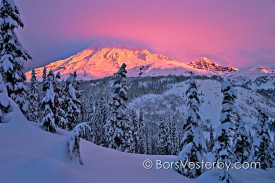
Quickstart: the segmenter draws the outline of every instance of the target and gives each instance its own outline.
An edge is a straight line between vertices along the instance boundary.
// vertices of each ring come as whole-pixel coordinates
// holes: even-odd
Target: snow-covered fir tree
[[[273,156],[275,162],[275,133],[273,133]],[[273,166],[274,167],[275,166],[274,162],[275,163],[274,161]]]
[[[83,123],[77,124],[74,128],[70,133],[69,141],[68,142],[68,151],[70,159],[75,160],[80,164],[83,165],[83,162],[81,158],[80,149],[80,138],[88,139],[90,138],[91,130],[88,124],[84,122]]]
[[[0,73],[0,123],[3,123],[4,121],[4,115],[10,111],[10,103],[7,90],[6,89],[3,79],[2,80],[2,76]]]
[[[249,134],[247,132],[245,128],[244,123],[243,121],[240,121],[239,126],[235,133],[234,137],[234,141],[233,143],[234,147],[234,151],[237,161],[241,163],[247,162],[248,159],[250,154],[251,148],[251,142],[249,138]]]
[[[169,127],[166,123],[165,121],[164,123],[162,116],[160,119],[158,130],[158,153],[162,155],[167,155],[169,154],[169,150],[170,146],[168,145],[170,145],[168,141],[169,139],[170,131]]]
[[[127,106],[126,102],[128,101],[127,90],[128,92],[127,80],[127,76],[126,65],[127,64],[123,63],[118,72],[114,74],[115,78],[112,90],[112,101],[111,105],[110,114],[105,125],[105,136],[106,142],[108,147],[120,150],[126,152],[133,152],[133,125],[131,122],[130,118],[127,113]]]
[[[47,71],[46,67],[43,68],[42,81],[43,83],[46,82],[47,76]]]
[[[93,115],[95,109],[93,104],[93,100],[92,91],[88,92],[90,93],[88,100],[89,101],[88,104],[88,119],[91,119]]]
[[[17,36],[14,30],[18,28],[25,26],[24,25],[19,16],[19,11],[13,0],[1,0],[0,3],[0,64],[0,72],[6,85],[9,97],[13,99],[17,103],[24,115],[27,115],[28,107],[27,94],[28,88],[26,85],[26,77],[24,73],[23,62],[32,58],[23,47],[19,41]]]
[[[251,130],[249,130],[248,133],[249,141],[252,142],[253,142],[253,136]]]
[[[94,114],[93,113],[93,93],[90,89],[86,89],[88,90],[87,93],[88,93],[86,97],[85,94],[85,92],[83,97],[81,97],[81,102],[82,108],[81,106],[82,117],[82,121],[87,121],[90,126],[90,122],[92,122],[92,118]],[[92,130],[93,132],[93,129]]]
[[[90,109],[90,112],[92,117],[90,118],[91,120],[89,125],[92,127],[93,135],[93,142],[96,144],[101,145],[105,144],[104,133],[104,125],[108,116],[108,111],[106,103],[106,99],[103,95],[103,93],[100,93],[100,96],[98,100],[96,101],[95,106],[94,108],[91,101]],[[92,96],[89,99],[92,100]]]
[[[93,102],[91,104],[92,109],[91,107],[91,109],[92,113],[89,113],[89,117],[90,116],[88,119],[89,123],[88,123],[91,128],[92,132],[92,139],[91,139],[93,143],[98,144],[98,139],[103,137],[100,137],[99,135],[99,131],[100,127],[98,122],[100,117],[100,113],[99,112],[95,112],[97,108],[98,110],[99,108],[99,102],[97,101]]]
[[[143,109],[141,109],[139,113],[138,122],[138,137],[137,144],[138,150],[137,148],[137,153],[144,154],[145,152],[146,144],[147,146],[146,139],[146,133],[145,122],[144,118]]]
[[[30,103],[29,108],[28,115],[28,119],[31,121],[37,121],[39,117],[39,101],[38,86],[36,77],[36,73],[34,69],[33,69],[31,73],[31,77],[29,89],[29,96],[28,98]]]
[[[249,158],[251,162],[259,162],[261,163],[261,167],[257,167],[263,169],[270,168],[274,159],[273,154],[272,142],[269,134],[268,123],[268,116],[259,108],[258,107],[259,117],[258,122],[256,126],[256,133],[253,139],[253,141],[250,158]]]
[[[144,120],[143,110],[141,109],[138,116],[135,110],[131,110],[131,116],[133,124],[134,129],[133,136],[134,147],[135,153],[144,154],[147,147],[146,134],[146,130]]]
[[[67,127],[66,126],[67,122],[64,117],[65,117],[65,111],[63,110],[64,106],[64,95],[62,86],[63,86],[62,82],[58,81],[60,80],[60,75],[58,72],[55,76],[52,70],[50,70],[47,76],[46,82],[43,85],[44,97],[42,100],[42,107],[44,110],[42,122],[44,129],[47,131],[55,132],[55,127],[57,126],[63,128]]]
[[[47,71],[45,66],[43,69],[42,82],[44,88],[45,83],[46,85],[47,75]],[[43,89],[43,97],[45,95],[45,91]]]
[[[67,120],[66,127],[68,130],[71,130],[77,125],[78,121],[78,116],[80,115],[81,111],[81,103],[79,99],[81,96],[81,92],[79,89],[79,81],[77,80],[77,76],[76,72],[72,73],[71,73],[69,77],[66,81],[65,94],[65,101],[64,101],[66,116]]]
[[[85,97],[85,92],[84,95],[82,98],[82,102],[85,103],[84,116],[84,121],[88,121],[88,122],[91,128],[91,124],[95,115],[95,103],[97,102],[97,98],[93,98],[94,92],[93,90],[89,89],[87,97]],[[92,130],[93,132],[93,129]]]
[[[169,150],[169,154],[175,155],[179,153],[179,149],[178,144],[179,144],[178,133],[176,125],[177,123],[175,117],[176,116],[172,116],[169,120],[168,127],[169,125],[169,134],[168,132],[169,136],[168,138]]]
[[[55,76],[53,84],[55,93],[55,101],[54,99],[55,105],[54,115],[55,117],[55,122],[58,127],[65,129],[67,127],[68,121],[64,118],[66,118],[66,112],[65,110],[67,109],[65,105],[65,98],[69,95],[65,93],[66,88],[65,81],[63,80],[61,80],[61,74],[58,72]]]
[[[42,128],[47,131],[54,133],[56,132],[56,127],[55,118],[54,114],[56,109],[55,108],[55,100],[56,94],[54,90],[55,77],[53,72],[51,69],[48,74],[47,79],[43,87],[44,92],[45,90],[45,95],[43,99],[42,100],[42,105],[44,109],[44,113],[42,121]]]
[[[189,87],[186,92],[186,95],[188,99],[187,108],[188,106],[188,111],[186,119],[183,126],[184,131],[183,136],[181,143],[182,149],[178,155],[178,160],[181,160],[181,162],[201,162],[204,158],[204,154],[206,151],[206,145],[205,140],[203,136],[201,125],[201,119],[199,110],[200,102],[198,95],[198,90],[196,82],[194,77],[194,73],[191,72],[190,82],[189,83]],[[195,178],[202,174],[203,170],[202,168],[200,169],[185,167],[180,166],[179,170],[178,170],[181,174],[190,178]]]
[[[139,126],[138,117],[135,111],[136,110],[131,110],[131,112],[130,116],[132,121],[133,127],[133,147],[134,145],[133,149],[134,148],[133,152],[136,153],[138,152],[139,146],[138,148],[139,137],[140,133],[139,135]]]
[[[210,127],[209,140],[207,144],[207,148],[208,152],[212,152],[212,150],[215,144],[214,131],[213,125],[211,123]]]
[[[144,147],[146,143],[145,128],[143,112],[141,109],[138,117],[137,112],[136,114],[135,110],[132,109],[131,112],[131,118],[134,130],[133,131],[133,136],[134,152],[137,153],[141,154],[144,153]]]
[[[146,125],[145,126],[145,141],[143,149],[144,149],[144,154],[151,154],[153,153],[152,148],[152,133],[150,129],[148,124]]]
[[[223,97],[221,115],[220,120],[221,124],[219,126],[217,130],[216,138],[217,140],[213,149],[216,159],[217,162],[234,163],[236,162],[236,157],[234,151],[233,143],[234,139],[234,134],[239,125],[240,116],[238,111],[235,105],[234,106],[235,101],[237,98],[236,92],[228,79],[225,78],[221,85],[221,92],[223,93]],[[232,182],[232,178],[229,172],[224,169],[219,171],[219,176],[220,180],[227,182]]]

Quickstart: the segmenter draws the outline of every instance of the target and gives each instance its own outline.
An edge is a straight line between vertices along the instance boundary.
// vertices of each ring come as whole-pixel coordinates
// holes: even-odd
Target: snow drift
[[[49,133],[41,129],[40,125],[26,120],[15,103],[11,99],[10,102],[12,111],[5,116],[5,123],[0,123],[0,181],[4,183],[50,183],[54,182],[59,183],[87,183],[94,182],[101,183],[105,183],[109,182],[118,183],[130,182],[134,183],[147,182],[208,182],[218,182],[215,171],[209,171],[203,174],[197,179],[189,179],[177,173],[173,170],[158,170],[154,167],[150,170],[143,169],[143,160],[150,159],[154,162],[157,160],[172,162],[176,158],[173,156],[163,156],[143,155],[124,153],[98,146],[82,139],[80,149],[83,162],[83,166],[69,158],[67,150],[67,140],[69,132],[58,129],[56,134]],[[274,170],[234,170],[234,177],[241,182],[275,182]]]

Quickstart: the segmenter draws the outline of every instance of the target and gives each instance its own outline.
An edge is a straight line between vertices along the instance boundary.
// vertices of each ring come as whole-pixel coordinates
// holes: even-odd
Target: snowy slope
[[[274,90],[275,88],[275,71],[271,70],[268,70],[262,67],[260,67],[261,69],[255,68],[257,69],[241,70],[237,71],[239,72],[229,73],[225,74],[225,76],[229,77],[231,81],[233,81],[235,85],[244,86],[253,90],[263,89],[266,90],[270,89]]]
[[[12,112],[8,114],[5,118],[6,123],[0,123],[0,145],[1,149],[0,154],[0,182],[7,183],[65,183],[88,183],[92,182],[103,183],[107,183],[111,182],[116,183],[138,183],[142,182],[146,183],[159,182],[184,182],[188,183],[203,182],[218,182],[215,171],[208,171],[196,180],[189,179],[178,174],[172,170],[160,170],[153,167],[151,170],[144,169],[142,165],[144,160],[150,159],[154,162],[157,160],[167,161],[169,162],[174,160],[175,156],[162,156],[142,155],[130,154],[124,153],[98,146],[81,139],[81,152],[84,165],[82,166],[69,159],[67,155],[66,147],[68,132],[59,129],[57,134],[52,134],[41,129],[37,123],[27,121],[21,113],[15,103],[11,101],[12,105]],[[275,178],[274,169],[265,171],[259,170],[235,170],[233,174],[236,179],[242,182],[274,182]]]
[[[160,159],[164,161],[173,161],[174,156],[155,156],[128,154],[97,146],[85,140],[81,140],[81,152],[84,165],[82,166],[69,159],[66,148],[68,135],[69,132],[62,130],[58,130],[57,134],[53,134],[42,130],[38,124],[27,121],[14,102],[12,100],[12,112],[5,116],[6,123],[0,123],[0,145],[1,149],[0,154],[0,182],[7,183],[61,183],[75,183],[79,182],[84,183],[96,182],[101,183],[113,182],[116,183],[131,182],[135,183],[144,182],[167,182],[171,181],[178,182],[196,182],[178,174],[172,170],[147,170],[143,168],[143,161],[147,159],[155,160]]]
[[[170,180],[176,182],[193,182],[171,170],[170,171],[162,170],[145,170],[142,165],[144,160],[148,158],[152,160],[158,159],[171,161],[175,158],[171,156],[152,156],[128,154],[97,146],[84,140],[81,140],[81,152],[84,165],[82,166],[72,161],[67,157],[66,147],[68,131],[58,130],[58,134],[52,134],[41,129],[38,124],[28,121],[17,111],[7,115],[8,123],[0,124],[0,145],[1,149],[0,154],[0,182],[7,183],[60,183],[75,183],[79,182],[83,183],[98,182],[96,183],[119,182],[131,182],[135,183],[144,182],[169,182]]]
[[[149,108],[152,114],[158,111],[172,110],[170,106],[169,101],[171,98],[172,105],[181,111],[186,111],[186,98],[184,98],[188,85],[188,81],[179,83],[173,84],[170,89],[161,95],[153,94],[146,95],[136,98],[130,102],[130,106],[133,108]],[[259,106],[264,109],[271,118],[275,119],[275,104],[269,100],[252,90],[241,87],[236,87],[236,90],[238,98],[236,104],[240,111],[242,118],[250,128],[256,122],[258,117],[257,112],[255,108]],[[199,87],[199,93],[202,103],[200,108],[202,113],[201,117],[204,122],[208,119],[213,123],[214,127],[218,126],[220,122],[220,115],[222,98],[220,82],[213,80],[209,79],[207,80],[197,80]],[[162,110],[161,106],[166,106]]]
[[[182,75],[186,74],[186,71],[193,71],[198,74],[218,74],[236,71],[237,69],[230,67],[224,67],[205,57],[204,57],[197,61],[188,63],[175,60],[159,54],[154,54],[145,49],[131,49],[112,47],[105,47],[101,48],[88,48],[68,58],[51,63],[46,66],[47,70],[51,69],[55,72],[60,72],[62,76],[66,78],[71,72],[77,71],[78,75],[81,79],[87,80],[101,78],[108,76],[112,76],[124,62],[127,64],[128,76],[146,76],[167,75],[171,74],[176,75]],[[37,76],[40,80],[42,77],[43,67],[41,67],[36,69]],[[30,79],[31,73],[30,71],[26,73],[28,80]]]

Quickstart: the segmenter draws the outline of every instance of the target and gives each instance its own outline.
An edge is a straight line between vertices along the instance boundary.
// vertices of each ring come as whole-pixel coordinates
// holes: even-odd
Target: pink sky
[[[33,0],[22,1],[15,0],[20,9],[25,28],[19,31],[19,38],[35,59],[26,64],[27,69],[42,65],[71,55],[100,40],[108,40],[120,44],[125,42],[137,45],[157,53],[161,53],[173,58],[185,61],[197,59],[201,56],[207,56],[222,64],[243,68],[261,65],[275,68],[275,0],[160,0],[156,1],[142,0]]]

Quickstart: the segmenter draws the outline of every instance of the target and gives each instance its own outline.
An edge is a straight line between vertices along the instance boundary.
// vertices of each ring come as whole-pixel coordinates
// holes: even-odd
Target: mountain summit
[[[205,70],[211,71],[215,73],[218,72],[224,72],[229,71],[227,72],[237,71],[238,69],[231,67],[228,66],[226,67],[221,66],[221,65],[214,62],[212,60],[205,57],[201,57],[200,60],[196,61],[195,61],[188,63],[188,65],[193,66],[195,68]]]
[[[253,69],[252,70],[264,73],[275,73],[275,71],[273,70],[268,69],[262,66],[258,67],[257,67]]]
[[[76,71],[81,79],[87,80],[101,78],[108,76],[112,76],[114,72],[116,72],[122,63],[127,63],[128,76],[146,76],[169,75],[169,74],[178,75],[186,74],[186,71],[192,71],[198,74],[221,74],[238,70],[231,67],[224,67],[203,56],[200,60],[188,63],[172,59],[163,55],[150,53],[147,49],[131,49],[112,47],[105,47],[103,48],[88,48],[66,59],[53,62],[45,66],[47,70],[51,69],[55,72],[59,72],[63,77],[67,77],[72,72]],[[43,71],[43,67],[41,67],[36,69],[37,77],[41,80]],[[30,71],[26,73],[28,79],[30,79],[31,73]]]

